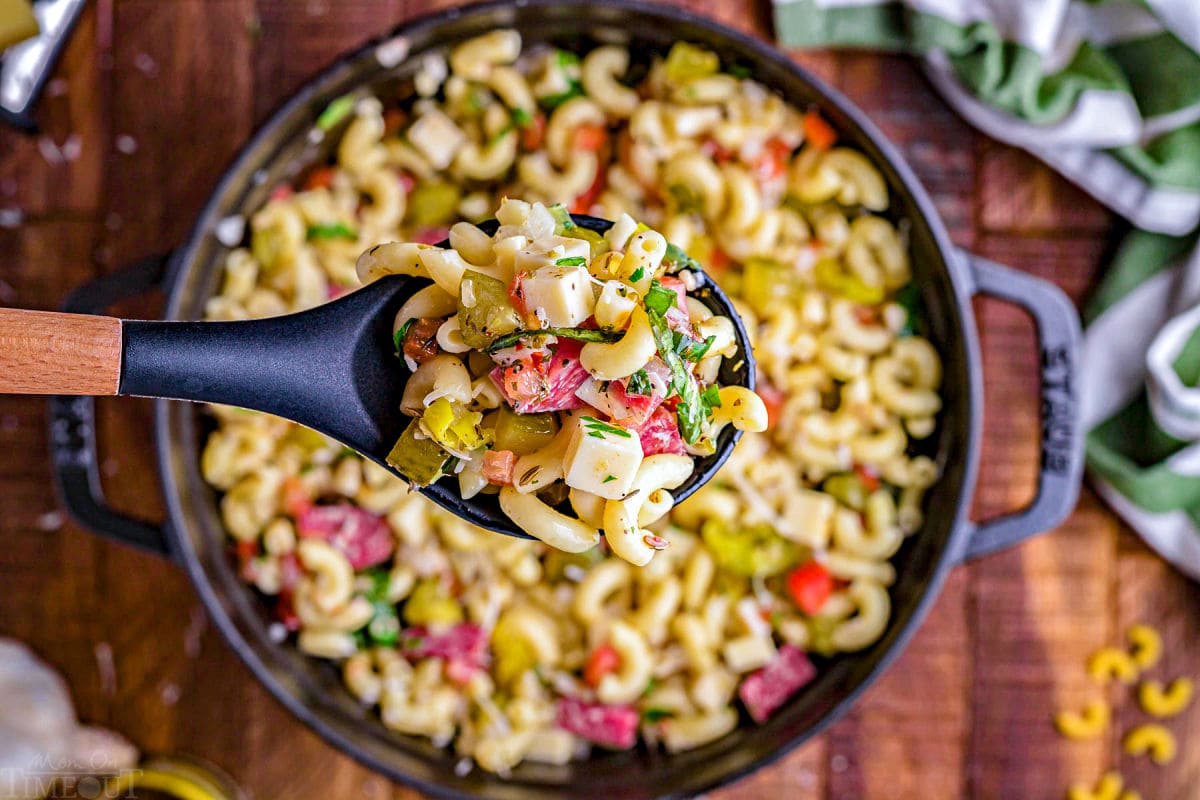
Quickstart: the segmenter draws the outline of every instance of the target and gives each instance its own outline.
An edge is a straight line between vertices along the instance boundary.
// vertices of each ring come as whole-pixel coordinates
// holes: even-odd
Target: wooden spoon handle
[[[116,395],[119,389],[122,358],[122,321],[112,317],[7,309],[0,309],[0,394]]]

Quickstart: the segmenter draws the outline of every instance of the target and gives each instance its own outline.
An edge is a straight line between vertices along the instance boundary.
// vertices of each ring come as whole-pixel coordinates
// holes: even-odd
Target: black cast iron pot
[[[1076,504],[1082,461],[1080,420],[1073,393],[1081,330],[1076,311],[1057,287],[953,248],[931,202],[898,152],[847,99],[759,41],[681,10],[631,1],[532,0],[452,10],[420,19],[342,59],[289,101],[248,144],[218,185],[187,243],[167,259],[152,260],[83,288],[68,301],[69,310],[97,312],[116,300],[165,280],[168,319],[201,319],[205,300],[218,290],[225,247],[213,234],[219,220],[262,205],[271,186],[290,177],[330,145],[309,140],[315,118],[331,99],[366,85],[389,97],[415,69],[417,56],[498,27],[518,28],[527,42],[550,41],[567,48],[605,42],[631,43],[636,58],[664,52],[677,40],[704,43],[730,63],[740,64],[799,107],[816,105],[833,121],[843,139],[866,153],[881,169],[890,187],[893,217],[910,221],[914,269],[927,313],[928,334],[945,360],[944,409],[928,448],[944,472],[927,497],[927,522],[894,559],[900,577],[891,590],[892,620],[882,640],[863,652],[822,661],[819,677],[764,725],[745,724],[730,735],[698,750],[672,755],[645,752],[599,753],[590,760],[565,766],[521,765],[507,781],[478,771],[456,776],[454,754],[388,731],[344,689],[337,669],[268,638],[269,617],[254,593],[239,580],[228,558],[215,493],[201,479],[202,416],[193,404],[160,401],[157,406],[157,446],[170,517],[161,528],[126,518],[107,507],[99,488],[90,398],[57,398],[52,401],[53,456],[63,500],[76,519],[104,534],[165,554],[185,567],[216,625],[255,674],[284,705],[330,742],[377,770],[435,795],[510,800],[684,797],[729,782],[783,755],[836,719],[899,653],[932,603],[948,570],[962,561],[1005,547],[1059,523]],[[1037,322],[1042,372],[1041,470],[1037,497],[1030,508],[978,527],[966,518],[977,475],[983,408],[981,361],[970,299],[981,292],[1025,307]]]

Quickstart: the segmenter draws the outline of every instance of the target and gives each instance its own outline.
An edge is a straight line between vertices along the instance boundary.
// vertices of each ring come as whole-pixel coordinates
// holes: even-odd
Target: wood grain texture
[[[1120,752],[1120,734],[1145,719],[1129,689],[1094,687],[1083,667],[1093,647],[1119,643],[1129,624],[1147,621],[1163,630],[1168,653],[1150,675],[1165,680],[1184,673],[1200,679],[1200,591],[1147,549],[1087,490],[1074,516],[1057,531],[953,573],[909,649],[842,721],[776,764],[708,796],[714,800],[1059,800],[1072,780],[1093,781],[1106,769],[1119,769],[1145,799],[1196,800],[1200,795],[1200,702],[1168,723],[1182,744],[1176,761],[1164,768]],[[79,157],[58,162],[45,143],[0,131],[0,208],[20,210],[22,224],[0,229],[0,305],[54,310],[69,290],[132,259],[178,245],[225,165],[256,123],[335,56],[409,17],[453,4],[451,0],[100,0],[89,6],[44,111],[47,134],[59,146],[78,134]],[[0,634],[24,638],[67,676],[83,719],[117,727],[149,752],[195,754],[225,769],[258,799],[419,798],[418,794],[373,774],[319,740],[268,696],[210,626],[183,571],[157,558],[90,536],[62,517],[50,487],[42,399],[0,396]],[[1030,157],[975,133],[944,106],[909,60],[858,53],[793,52],[796,61],[844,91],[891,136],[933,198],[956,243],[1058,283],[1081,303],[1118,237],[1111,215]],[[973,516],[983,520],[1027,503],[1034,491],[1037,418],[1037,363],[1031,322],[1016,308],[986,299],[977,301],[986,390],[984,449]],[[121,399],[98,402],[99,465],[109,499],[126,512],[161,519],[148,401]],[[1052,713],[1106,695],[1114,706],[1114,726],[1099,742],[1068,742],[1053,731]],[[769,36],[769,4],[754,0],[687,0],[681,4],[756,35]],[[153,316],[158,298],[145,298],[113,312],[128,317]]]
[[[23,394],[116,395],[119,386],[122,351],[121,321],[117,318],[14,309],[0,309],[0,394]]]

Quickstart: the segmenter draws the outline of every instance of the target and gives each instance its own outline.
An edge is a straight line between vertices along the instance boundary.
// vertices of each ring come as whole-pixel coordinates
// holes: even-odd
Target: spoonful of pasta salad
[[[387,243],[362,253],[356,266],[364,287],[325,305],[287,316],[237,322],[162,322],[0,309],[0,393],[128,395],[219,403],[275,414],[328,435],[404,477],[445,508],[481,527],[505,534],[538,538],[564,551],[583,552],[605,538],[616,555],[642,565],[670,543],[649,527],[714,475],[743,432],[766,429],[766,408],[753,390],[755,369],[748,339],[732,303],[686,254],[626,215],[615,222],[568,213],[563,207],[505,199],[490,222],[456,224],[441,244]]]

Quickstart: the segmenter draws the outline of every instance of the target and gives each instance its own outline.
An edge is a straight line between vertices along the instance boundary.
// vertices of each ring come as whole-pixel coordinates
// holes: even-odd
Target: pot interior
[[[592,759],[561,767],[524,763],[505,781],[476,769],[464,777],[455,774],[455,754],[392,732],[350,695],[333,665],[303,655],[293,646],[272,643],[266,606],[237,576],[228,555],[215,494],[200,477],[199,456],[208,425],[196,405],[159,403],[159,448],[177,548],[216,622],[257,675],[284,704],[324,736],[375,768],[437,794],[497,798],[642,798],[690,795],[745,773],[794,747],[836,716],[902,647],[939,587],[974,481],[978,418],[977,349],[965,282],[928,197],[880,134],[848,102],[762,44],[678,10],[634,4],[542,3],[488,5],[427,18],[401,29],[401,35],[371,45],[344,59],[301,91],[255,137],[220,184],[177,262],[168,316],[175,319],[202,319],[206,299],[218,291],[226,248],[213,233],[219,220],[261,207],[273,186],[295,175],[333,146],[310,138],[316,116],[333,98],[364,87],[385,98],[408,94],[420,54],[501,27],[516,27],[528,43],[550,42],[561,47],[586,49],[598,43],[630,44],[635,58],[664,53],[678,39],[701,43],[719,52],[726,63],[747,66],[755,77],[799,107],[818,106],[846,140],[872,158],[887,179],[892,197],[891,217],[908,226],[915,279],[922,288],[928,336],[941,353],[945,369],[942,412],[937,433],[923,444],[944,472],[926,498],[926,523],[893,560],[900,577],[891,589],[892,621],[883,638],[863,653],[816,660],[820,676],[762,726],[746,723],[728,736],[700,749],[673,755],[656,752],[597,753]],[[392,68],[384,66],[406,50],[408,57]]]

